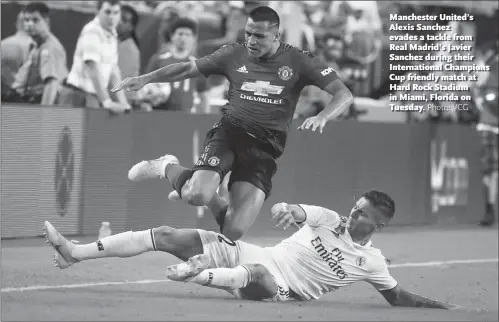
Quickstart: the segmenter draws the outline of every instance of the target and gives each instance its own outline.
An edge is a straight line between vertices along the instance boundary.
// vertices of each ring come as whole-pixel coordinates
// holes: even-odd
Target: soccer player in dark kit
[[[133,181],[156,178],[167,178],[176,192],[168,197],[175,200],[174,195],[193,206],[210,206],[223,234],[233,240],[238,240],[248,231],[272,190],[272,179],[277,169],[276,160],[283,154],[289,129],[300,93],[305,86],[314,85],[334,96],[328,106],[317,115],[306,119],[298,130],[322,131],[327,122],[342,114],[353,102],[353,95],[339,78],[334,70],[318,57],[280,41],[279,27],[280,19],[275,10],[261,5],[250,12],[245,29],[245,44],[227,44],[211,54],[191,62],[186,62],[169,65],[153,72],[136,77],[127,78],[111,91],[126,90],[137,91],[146,84],[159,80],[173,82],[204,75],[224,75],[230,81],[229,102],[223,109],[222,117],[206,135],[204,148],[196,164],[190,169],[181,166],[175,155],[166,155],[156,160],[142,161],[131,168],[127,177]],[[217,193],[218,186],[230,170],[229,200],[222,199]]]

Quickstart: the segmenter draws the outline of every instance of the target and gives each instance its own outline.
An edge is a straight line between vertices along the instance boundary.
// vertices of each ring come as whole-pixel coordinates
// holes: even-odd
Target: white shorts
[[[283,277],[281,272],[275,263],[268,249],[241,241],[232,241],[223,235],[215,232],[198,229],[198,232],[202,241],[204,254],[210,255],[210,268],[234,268],[240,265],[249,264],[260,264],[267,268],[274,278],[278,286],[275,297],[272,299],[275,301],[286,301],[290,299],[289,294],[289,288]]]

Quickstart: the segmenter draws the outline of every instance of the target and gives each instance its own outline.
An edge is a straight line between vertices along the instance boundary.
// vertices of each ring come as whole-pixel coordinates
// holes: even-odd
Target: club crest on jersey
[[[218,166],[220,162],[220,159],[218,157],[214,156],[208,159],[208,164],[211,166]]]
[[[366,258],[362,256],[361,256],[357,258],[356,261],[357,266],[361,267],[362,266],[366,263]]]
[[[282,80],[286,81],[292,78],[293,74],[293,70],[290,67],[286,66],[282,66],[278,71],[278,75]]]
[[[340,222],[338,226],[332,231],[334,235],[338,238],[339,238],[339,235],[344,234],[344,231],[345,233],[348,218],[343,216],[340,216]]]

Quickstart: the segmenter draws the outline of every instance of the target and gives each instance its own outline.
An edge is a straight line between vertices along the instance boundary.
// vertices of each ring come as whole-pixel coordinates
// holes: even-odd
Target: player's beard
[[[359,240],[363,239],[373,233],[375,229],[374,227],[369,227],[365,224],[363,224],[357,220],[355,220],[350,217],[347,222],[347,226],[346,227],[351,237],[355,240]]]

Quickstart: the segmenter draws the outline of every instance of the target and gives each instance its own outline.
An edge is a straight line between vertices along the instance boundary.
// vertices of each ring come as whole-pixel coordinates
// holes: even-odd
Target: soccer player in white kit
[[[233,241],[216,232],[193,229],[176,229],[164,226],[139,232],[130,231],[107,237],[87,245],[77,245],[64,238],[48,221],[44,228],[47,241],[54,249],[54,265],[62,269],[84,260],[108,257],[129,257],[156,250],[167,252],[187,262],[167,267],[167,275],[171,280],[195,283],[206,286],[224,289],[242,299],[285,301],[292,299],[299,300],[316,300],[323,294],[359,281],[365,281],[373,285],[391,305],[397,306],[454,309],[459,306],[425,298],[402,289],[390,274],[384,256],[372,244],[369,237],[388,223],[395,211],[395,203],[387,194],[374,190],[367,192],[357,201],[348,218],[339,216],[336,212],[322,207],[307,205],[290,205],[282,202],[273,206],[272,215],[277,227],[287,228],[297,222],[304,225],[290,237],[272,247],[262,247],[241,241]]]

